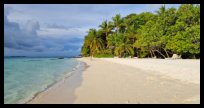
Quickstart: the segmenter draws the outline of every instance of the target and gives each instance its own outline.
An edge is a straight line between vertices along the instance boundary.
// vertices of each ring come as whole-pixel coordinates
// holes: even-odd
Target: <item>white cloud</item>
[[[75,37],[82,38],[86,35],[86,33],[89,29],[89,27],[82,27],[80,28],[70,28],[66,29],[56,28],[42,28],[39,30],[37,32],[39,36],[50,37],[57,37],[55,38],[64,37],[71,38]]]

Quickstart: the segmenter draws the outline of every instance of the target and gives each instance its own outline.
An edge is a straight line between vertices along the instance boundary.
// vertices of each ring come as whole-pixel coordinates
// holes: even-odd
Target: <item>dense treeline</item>
[[[96,29],[90,29],[87,36],[85,36],[84,43],[82,50],[82,56],[103,56],[103,55],[107,57],[108,55],[112,56],[127,57],[129,56],[134,57],[138,57],[142,58],[147,57],[168,58],[172,56],[173,54],[177,54],[182,56],[182,58],[200,58],[200,5],[183,4],[177,9],[173,7],[166,9],[164,5],[155,14],[148,12],[137,14],[131,14],[122,18],[119,13],[114,17],[112,17],[112,21],[105,21],[98,27],[101,28],[97,31]]]

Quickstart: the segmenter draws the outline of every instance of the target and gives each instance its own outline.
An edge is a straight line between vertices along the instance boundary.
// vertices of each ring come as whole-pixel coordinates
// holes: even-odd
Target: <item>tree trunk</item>
[[[90,51],[90,58],[91,56],[91,49]]]
[[[154,50],[151,50],[154,58],[155,56],[156,58],[155,52],[154,54]]]
[[[137,47],[137,56],[139,59],[139,49]]]
[[[92,58],[93,54],[92,56],[92,51],[90,49],[90,59],[92,62]]]
[[[151,49],[150,52],[151,56],[153,59],[153,55]]]
[[[194,55],[193,54],[192,59],[196,59],[196,55]]]
[[[168,58],[170,58],[168,52],[164,49],[166,48],[163,48]]]
[[[165,58],[166,58],[165,55],[163,55],[160,51],[156,50],[154,51],[156,51]]]

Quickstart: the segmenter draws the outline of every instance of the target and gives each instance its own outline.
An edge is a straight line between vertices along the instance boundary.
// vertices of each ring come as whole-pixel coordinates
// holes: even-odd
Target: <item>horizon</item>
[[[123,17],[133,13],[139,14],[143,12],[151,12],[153,13],[159,9],[163,4],[93,4],[51,4],[5,4],[4,7],[4,56],[19,56],[42,57],[47,57],[58,56],[56,57],[65,56],[77,56],[81,54],[81,48],[83,44],[84,38],[90,28],[94,28],[99,29],[98,27],[102,22],[106,20],[111,21],[111,18],[115,16],[115,14],[119,14]],[[173,7],[178,8],[181,4],[164,4],[168,8]]]
[[[55,57],[65,57],[65,58],[69,57],[67,58],[71,57],[70,58],[79,56],[81,55],[72,56],[22,56],[24,55],[20,56],[16,56],[15,55],[11,56],[3,56],[6,57],[25,57],[38,58],[38,57],[41,58],[47,58],[48,57],[48,58],[52,57],[50,58]]]

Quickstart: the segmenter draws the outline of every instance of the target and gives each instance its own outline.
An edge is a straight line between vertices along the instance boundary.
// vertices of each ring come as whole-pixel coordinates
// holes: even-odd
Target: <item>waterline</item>
[[[81,66],[79,66],[80,62],[75,59],[60,59],[50,60],[50,58],[11,58],[7,59],[4,59],[4,88],[4,103],[7,104],[25,103],[34,98],[35,96],[41,92],[45,91],[49,88],[50,88],[55,84],[61,81],[66,77],[70,77],[75,70]]]

